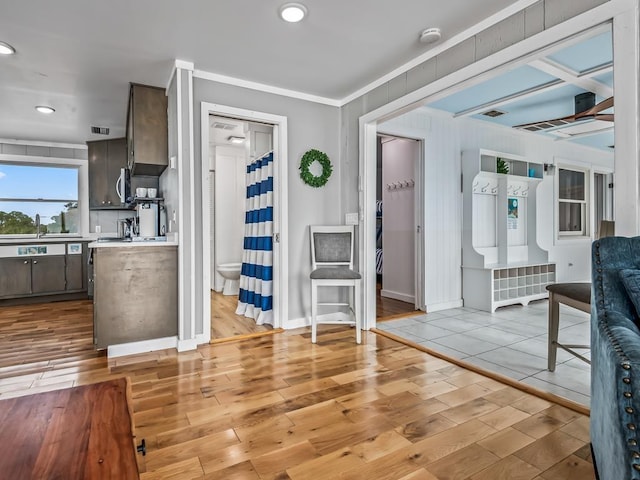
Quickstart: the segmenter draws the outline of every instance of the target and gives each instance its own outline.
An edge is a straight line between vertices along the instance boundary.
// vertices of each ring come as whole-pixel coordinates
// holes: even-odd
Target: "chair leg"
[[[312,335],[311,339],[314,344],[316,343],[317,331],[316,316],[317,318],[317,286],[313,280],[311,282],[311,319]]]
[[[555,371],[557,354],[557,345],[559,325],[559,303],[555,298],[554,293],[550,291],[549,298],[548,327],[548,370],[551,372]]]
[[[360,282],[355,282],[353,290],[354,294],[353,305],[355,319],[356,339],[357,344],[361,344],[362,328],[362,321],[360,313]]]

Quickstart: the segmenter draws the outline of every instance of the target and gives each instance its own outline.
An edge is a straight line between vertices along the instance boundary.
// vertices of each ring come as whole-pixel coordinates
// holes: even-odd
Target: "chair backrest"
[[[324,266],[347,266],[353,270],[354,242],[354,229],[352,225],[343,225],[341,226],[310,226],[311,255],[312,263],[312,269]]]

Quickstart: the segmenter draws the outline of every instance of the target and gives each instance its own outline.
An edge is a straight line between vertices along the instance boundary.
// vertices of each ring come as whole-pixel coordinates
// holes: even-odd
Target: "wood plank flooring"
[[[376,320],[381,321],[393,319],[416,313],[415,305],[410,303],[386,297],[381,296],[381,290],[382,286],[379,282],[376,289]]]
[[[178,353],[170,350],[109,360],[103,357],[78,358],[0,368],[0,399],[125,376],[131,379],[136,437],[147,439],[148,455],[140,460],[142,479],[314,479],[335,478],[407,480],[419,479],[526,480],[593,479],[587,417],[369,331],[363,335],[363,345],[355,345],[351,328],[321,325],[317,345],[311,344],[308,328],[234,342],[202,346],[195,351]],[[43,323],[54,314],[43,312]]]
[[[273,329],[271,325],[257,325],[253,319],[235,314],[238,300],[238,297],[229,295],[226,296],[212,290],[211,293],[211,340],[227,339],[232,337],[249,335],[264,332],[268,332]]]
[[[0,307],[0,367],[16,365],[47,363],[66,358],[80,359],[102,357],[105,353],[95,351],[93,343],[93,305],[91,300],[78,300],[51,303]]]

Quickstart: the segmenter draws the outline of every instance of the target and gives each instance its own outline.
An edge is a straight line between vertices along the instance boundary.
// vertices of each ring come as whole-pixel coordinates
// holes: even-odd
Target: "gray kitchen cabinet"
[[[65,291],[65,255],[31,257],[31,294],[36,294],[53,293]]]
[[[127,117],[127,129],[128,165],[133,175],[159,176],[168,165],[168,138],[167,99],[164,88],[155,87],[131,83]]]
[[[31,263],[29,259],[23,258],[0,258],[0,297],[11,297],[27,295],[31,294]]]
[[[36,244],[31,246],[48,248],[48,254],[40,255],[18,255],[17,252],[21,246],[14,244],[3,245],[4,248],[10,247],[15,249],[17,255],[0,258],[0,303],[29,303],[46,301],[64,297],[69,299],[82,298],[87,291],[88,278],[87,273],[87,260],[88,250],[86,241],[80,242],[52,242],[45,244]],[[72,253],[68,253],[71,249],[73,245]]]
[[[121,168],[127,168],[127,149],[126,138],[113,139],[87,142],[89,167],[88,175],[89,179],[89,209],[119,209],[124,208],[116,191],[116,183],[120,175]]]
[[[79,291],[87,289],[87,280],[88,280],[86,272],[86,253],[82,255],[67,255],[66,268],[66,291]]]
[[[95,247],[93,254],[94,282],[94,329],[95,341],[98,348],[104,348],[113,345],[174,336],[178,333],[177,268],[177,246],[125,246],[123,247]]]

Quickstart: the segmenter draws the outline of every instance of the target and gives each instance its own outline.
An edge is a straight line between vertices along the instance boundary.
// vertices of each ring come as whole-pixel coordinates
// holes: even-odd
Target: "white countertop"
[[[109,241],[105,242],[95,241],[88,244],[89,248],[127,248],[144,247],[142,248],[151,247],[174,247],[178,246],[178,242],[174,240],[169,240],[165,241]]]
[[[5,245],[14,244],[29,245],[51,243],[58,243],[63,242],[70,243],[87,241],[89,242],[96,239],[86,237],[54,236],[45,236],[38,238],[34,236],[26,237],[12,237],[0,239],[0,245],[5,244]]]

